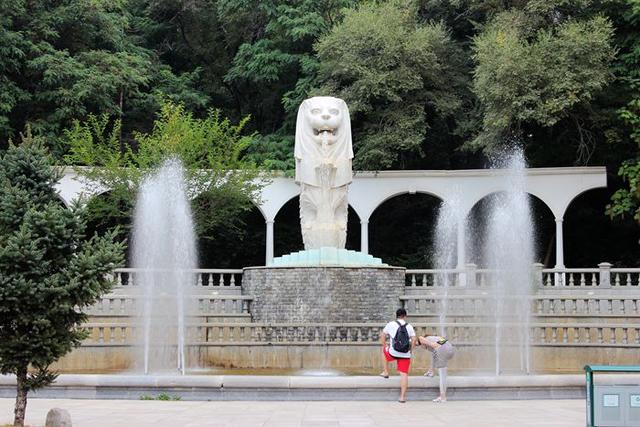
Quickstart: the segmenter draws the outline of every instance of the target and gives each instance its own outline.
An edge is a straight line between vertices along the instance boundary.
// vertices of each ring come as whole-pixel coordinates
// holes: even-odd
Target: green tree
[[[627,126],[626,133],[628,137],[636,146],[637,150],[634,158],[624,161],[619,169],[618,174],[622,179],[626,186],[617,190],[613,195],[610,203],[607,207],[607,213],[612,217],[617,217],[621,218],[630,215],[640,224],[640,37],[637,32],[628,34],[621,42],[623,48],[618,69],[620,79],[626,86],[631,94],[631,98],[625,106],[619,110],[619,116]],[[633,28],[637,28],[640,23],[640,3],[632,0],[627,2],[629,7],[625,12],[622,18]]]
[[[474,38],[473,56],[477,64],[474,73],[473,89],[483,109],[482,129],[470,145],[490,151],[514,137],[521,138],[523,126],[531,123],[544,127],[551,127],[568,117],[573,117],[579,127],[581,112],[578,108],[589,104],[612,79],[611,65],[615,52],[612,43],[613,29],[609,20],[601,16],[585,19],[572,19],[553,9],[554,2],[544,8],[544,3],[528,2],[524,10],[513,9],[500,13],[486,25],[481,33]],[[546,16],[556,16],[549,21]]]
[[[247,126],[263,135],[257,137],[247,150],[248,157],[269,169],[289,170],[293,168],[292,154],[295,116],[298,106],[313,85],[317,72],[317,60],[312,45],[334,25],[341,20],[343,8],[357,4],[357,0],[297,0],[293,1],[275,0],[198,0],[187,2],[170,2],[158,0],[131,0],[134,7],[135,27],[140,29],[144,47],[157,53],[162,61],[170,66],[174,74],[199,75],[198,87],[210,99],[210,104],[222,108],[226,115],[236,121],[249,114],[253,118]],[[182,99],[188,110],[196,112],[201,111]]]
[[[301,0],[289,1],[275,0],[266,1],[226,0],[219,3],[221,19],[233,19],[250,20],[259,24],[254,26],[253,34],[246,34],[243,43],[239,45],[225,79],[239,96],[254,98],[259,97],[263,101],[257,105],[253,104],[253,109],[244,113],[250,113],[260,123],[259,127],[263,133],[270,133],[278,130],[285,120],[291,126],[298,106],[306,96],[315,76],[317,62],[313,54],[313,44],[333,26],[341,20],[344,8],[356,4],[354,0]],[[249,4],[253,4],[253,8],[245,9]]]
[[[48,136],[47,142],[56,148],[54,154],[64,153],[65,147],[58,144],[62,130],[71,124],[72,120],[85,118],[89,113],[114,115],[123,120],[125,131],[137,126],[129,121],[149,121],[158,107],[158,93],[163,92],[174,99],[202,107],[208,98],[192,88],[199,78],[197,72],[174,75],[169,67],[159,62],[155,52],[142,47],[134,24],[139,23],[132,14],[129,0],[105,1],[58,0],[45,2],[34,2],[23,0],[10,0],[0,4],[0,94],[0,138],[8,139],[28,122],[36,133]]]
[[[163,104],[150,133],[134,132],[133,147],[121,149],[119,121],[110,120],[108,116],[96,117],[91,115],[85,123],[76,121],[73,126],[65,131],[65,141],[70,147],[66,160],[69,165],[92,167],[77,169],[95,186],[94,190],[109,189],[109,196],[92,205],[91,223],[111,228],[115,225],[123,225],[122,237],[126,236],[139,184],[148,172],[158,166],[168,157],[174,156],[181,159],[186,169],[186,177],[193,200],[193,207],[198,237],[210,243],[222,234],[239,234],[242,230],[241,213],[251,209],[259,198],[259,190],[264,183],[253,163],[244,159],[243,154],[253,139],[254,135],[242,135],[248,117],[236,124],[222,117],[220,110],[213,110],[203,119],[196,118],[181,105],[168,101]]]
[[[283,171],[292,176],[295,169],[295,162],[293,154],[294,146],[294,134],[284,129],[282,129],[274,133],[265,136],[257,135],[247,151],[247,158],[268,170]]]
[[[225,36],[226,30],[232,24],[218,20],[217,10],[219,2],[210,0],[176,1],[154,0],[128,0],[131,11],[131,27],[137,36],[137,45],[154,54],[162,68],[158,74],[160,87],[164,93],[172,93],[172,101],[184,103],[188,110],[202,112],[210,105],[227,106],[234,100],[222,79],[229,67],[232,58],[234,46]]]
[[[122,261],[123,245],[114,241],[114,234],[110,233],[102,237],[86,235],[82,208],[68,209],[62,205],[54,187],[60,176],[41,141],[34,140],[28,132],[20,146],[11,146],[0,158],[0,275],[0,372],[17,376],[17,391],[14,425],[23,426],[28,391],[50,384],[57,376],[48,369],[51,364],[80,344],[87,334],[80,328],[86,317],[82,310],[96,302],[102,294],[110,289],[112,282],[106,278]]]
[[[403,167],[403,155],[421,152],[424,140],[429,140],[428,128],[438,118],[442,120],[452,119],[461,106],[460,96],[465,84],[465,64],[459,47],[452,41],[446,28],[440,23],[418,24],[416,10],[406,7],[406,2],[394,1],[377,5],[372,2],[346,12],[343,22],[337,25],[317,43],[320,84],[313,93],[331,94],[344,99],[349,106],[354,124],[354,144],[357,154],[353,162],[357,169],[384,169],[392,167]]]
[[[618,174],[627,186],[619,189],[612,195],[611,202],[607,207],[607,213],[612,217],[624,217],[631,214],[635,220],[640,224],[640,154],[636,153],[635,158],[624,161],[618,170]],[[640,95],[636,95],[634,99],[628,103],[626,107],[620,110],[620,117],[630,126],[630,137],[637,145],[640,149]]]

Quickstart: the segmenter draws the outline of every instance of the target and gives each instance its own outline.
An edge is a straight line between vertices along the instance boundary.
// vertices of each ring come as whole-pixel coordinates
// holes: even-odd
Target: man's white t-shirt
[[[383,329],[383,333],[387,334],[390,338],[389,347],[389,355],[400,358],[411,358],[411,352],[402,353],[395,350],[393,346],[393,341],[399,327],[398,322],[402,324],[406,324],[406,321],[399,319],[396,321],[392,321],[387,324]],[[410,338],[414,337],[416,336],[413,326],[407,323],[407,332]]]

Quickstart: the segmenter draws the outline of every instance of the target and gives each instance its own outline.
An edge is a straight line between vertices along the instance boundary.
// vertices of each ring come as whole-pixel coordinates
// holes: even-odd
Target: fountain
[[[348,188],[353,179],[352,165],[353,153],[349,111],[345,101],[332,97],[314,97],[301,102],[297,118],[294,153],[296,165],[295,181],[300,187],[300,221],[304,250],[277,257],[265,266],[244,268],[242,291],[254,297],[251,308],[252,320],[260,322],[332,323],[338,320],[349,323],[376,321],[381,322],[393,315],[404,291],[404,269],[390,266],[367,253],[345,249],[348,208]]]
[[[495,351],[495,374],[499,375],[506,370],[513,370],[529,373],[530,367],[530,319],[531,315],[530,298],[533,289],[532,282],[532,266],[534,262],[534,241],[533,224],[528,194],[524,192],[526,164],[522,150],[516,150],[511,154],[495,162],[493,167],[506,169],[505,183],[506,187],[504,192],[496,194],[491,198],[483,251],[486,266],[495,271],[493,285],[490,289],[494,303],[495,327],[494,345]]]
[[[446,331],[449,289],[454,283],[456,277],[463,277],[452,273],[450,270],[456,268],[457,258],[457,249],[459,242],[457,241],[458,227],[465,226],[464,212],[462,208],[459,193],[459,189],[454,189],[454,196],[447,202],[442,202],[439,208],[438,213],[435,230],[434,249],[433,251],[435,268],[440,271],[435,278],[439,286],[442,287],[442,296],[441,303],[439,307],[439,333],[444,336]]]
[[[141,182],[135,214],[132,251],[134,269],[116,271],[116,288],[90,309],[89,338],[55,368],[68,372],[120,372],[124,375],[66,375],[58,383],[64,395],[138,398],[144,394],[171,393],[186,399],[219,400],[258,399],[385,399],[395,395],[397,384],[370,374],[380,369],[379,329],[401,305],[408,309],[419,334],[436,332],[449,337],[459,350],[450,367],[457,373],[488,373],[450,378],[456,398],[522,397],[581,397],[585,391],[583,376],[559,377],[544,373],[573,373],[586,363],[608,361],[613,351],[630,364],[638,357],[634,342],[640,341],[635,324],[607,323],[614,315],[623,318],[636,307],[621,294],[619,306],[608,296],[618,288],[619,274],[604,263],[597,273],[576,275],[576,286],[554,287],[549,273],[536,266],[535,275],[538,320],[535,325],[535,343],[530,343],[533,243],[529,198],[524,189],[534,194],[561,195],[567,182],[575,194],[600,185],[584,172],[563,170],[550,180],[550,170],[526,171],[522,151],[494,163],[491,171],[389,171],[385,177],[370,172],[353,178],[350,128],[347,104],[335,98],[323,97],[306,100],[300,108],[296,137],[296,172],[304,250],[273,258],[267,250],[267,265],[234,270],[197,270],[203,279],[195,283],[196,251],[184,173],[179,161],[171,158]],[[412,270],[388,265],[368,253],[368,221],[383,198],[404,192],[439,194],[446,200],[440,208],[433,259],[436,270]],[[267,249],[273,243],[273,221],[284,200],[296,194],[293,182],[278,176],[261,204],[267,226]],[[351,200],[362,224],[362,251],[345,251],[348,197],[352,187]],[[429,378],[411,382],[417,399],[426,398],[437,384]],[[428,366],[429,354],[420,350],[415,353],[414,375]],[[628,291],[638,282],[635,270],[627,275]],[[474,202],[480,211],[476,223],[468,211]],[[144,375],[125,375],[133,365]],[[606,288],[604,296],[598,296],[598,287]],[[562,223],[556,218],[557,231],[562,232]],[[565,275],[571,284],[574,277],[570,271]],[[604,169],[594,176],[607,177]],[[467,245],[470,264],[465,263]],[[529,346],[534,346],[535,364]],[[511,375],[531,372],[541,375]],[[194,372],[195,363],[204,369]]]
[[[144,179],[140,187],[135,211],[132,256],[134,268],[140,269],[136,281],[141,287],[138,302],[138,335],[142,364],[144,373],[165,372],[175,369],[184,374],[186,369],[185,348],[185,317],[187,301],[185,297],[196,280],[193,271],[197,266],[194,229],[190,207],[186,192],[183,167],[178,159],[171,158],[165,161],[159,169]]]
[[[286,324],[288,329],[277,331],[278,339],[299,340],[301,336],[316,341],[330,338],[330,331],[316,327],[337,322],[356,323],[383,322],[394,312],[405,292],[405,269],[389,266],[366,253],[345,250],[347,199],[348,187],[352,179],[349,116],[345,102],[336,98],[319,97],[306,100],[300,107],[296,137],[296,180],[300,186],[300,211],[304,250],[275,258],[266,266],[248,267],[243,270],[241,293],[251,299],[251,321],[257,324]],[[471,292],[481,294],[486,304],[469,318],[482,348],[475,355],[476,359],[486,358],[496,374],[530,371],[530,304],[533,255],[532,224],[528,196],[525,192],[525,161],[520,150],[492,164],[497,181],[496,193],[484,200],[483,227],[468,227],[479,233],[473,240],[477,247],[475,261],[482,268],[473,274],[471,284],[481,275],[486,285],[480,289],[462,289],[468,286],[464,261],[467,209],[463,199],[465,188],[452,188],[440,208],[436,230],[434,262],[438,272],[434,279],[439,292],[437,311],[440,335],[451,333],[450,301]],[[141,271],[137,280],[143,291],[139,325],[144,373],[177,369],[185,373],[185,315],[187,311],[185,296],[195,282],[193,271],[196,267],[193,226],[184,183],[184,172],[178,160],[169,159],[141,185],[134,226],[134,266]],[[307,328],[300,332],[293,331],[292,325]]]
[[[442,302],[439,307],[439,320],[441,334],[446,332],[448,301],[452,286],[464,286],[464,283],[454,283],[454,278],[458,276],[460,282],[464,282],[464,273],[451,274],[451,270],[456,266],[457,252],[466,242],[456,240],[462,235],[472,235],[473,259],[485,270],[487,287],[482,289],[486,303],[483,310],[473,312],[473,323],[487,325],[480,339],[494,350],[492,355],[478,349],[476,360],[488,357],[496,375],[519,372],[530,373],[530,298],[533,290],[532,279],[532,266],[534,262],[534,235],[528,194],[524,191],[526,164],[521,150],[515,150],[511,153],[505,154],[493,162],[492,169],[500,169],[504,176],[502,189],[485,200],[482,222],[470,225],[470,233],[457,233],[457,227],[468,227],[462,216],[464,212],[455,196],[441,206],[436,227],[435,255],[434,264],[440,272],[436,277],[441,293]],[[456,268],[465,268],[458,264]]]

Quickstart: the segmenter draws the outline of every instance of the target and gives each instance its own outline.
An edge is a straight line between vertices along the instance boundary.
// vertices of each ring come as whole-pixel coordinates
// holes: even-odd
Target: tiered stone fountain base
[[[394,318],[395,312],[400,306],[400,297],[404,294],[405,282],[405,268],[382,266],[343,267],[331,266],[283,267],[268,266],[244,268],[242,292],[253,296],[251,311],[253,322],[304,323],[349,323],[382,322]]]

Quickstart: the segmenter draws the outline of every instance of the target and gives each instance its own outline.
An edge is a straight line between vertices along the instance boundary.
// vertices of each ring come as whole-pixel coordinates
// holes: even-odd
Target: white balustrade
[[[196,269],[192,271],[196,277],[194,285],[199,288],[224,290],[239,291],[241,290],[242,277],[243,269]],[[130,268],[122,268],[114,270],[115,289],[132,288],[137,286],[136,279],[136,274],[142,270]]]
[[[203,295],[195,294],[190,296],[192,304],[187,305],[188,315],[216,316],[214,315],[249,315],[252,297],[245,295],[229,295],[225,294],[213,295]],[[138,302],[142,297],[138,294],[133,294],[129,295],[115,294],[108,294],[102,297],[98,303],[88,308],[85,312],[90,316],[97,318],[102,317],[115,318],[122,317],[120,318],[134,317],[138,315],[136,308],[138,306]]]
[[[378,336],[384,324],[303,324],[295,323],[273,324],[241,323],[188,323],[187,328],[188,345],[195,346],[217,345],[320,344],[347,345],[379,345]],[[636,324],[625,324],[605,325],[599,324],[531,323],[531,345],[536,346],[558,346],[629,347],[640,348],[640,326]],[[483,323],[459,322],[444,324],[446,334],[456,346],[493,346],[494,325]],[[87,346],[115,346],[130,345],[135,337],[135,331],[131,326],[123,323],[106,325],[90,323],[83,326],[89,333],[89,337],[82,345]],[[434,324],[413,323],[417,335],[438,334],[441,326]],[[517,324],[506,324],[505,326],[517,326]]]
[[[542,288],[557,287],[582,288],[607,287],[640,287],[640,268],[611,268],[609,263],[601,263],[598,268],[560,268],[542,269],[540,264],[533,264],[532,273],[537,286]],[[467,268],[447,269],[406,269],[406,283],[408,288],[414,289],[451,287],[455,288],[462,287],[489,287],[493,281],[492,276],[496,274],[496,270],[484,269],[479,269],[473,264],[467,264]],[[198,269],[193,271],[197,276],[195,286],[204,288],[215,289],[240,290],[243,270],[239,269]],[[135,274],[138,270],[129,268],[115,269],[114,276],[116,289],[137,286],[135,282]]]
[[[596,268],[557,268],[543,269],[541,264],[533,264],[531,270],[536,287],[541,288],[631,288],[640,288],[640,268],[611,268],[611,264],[602,263]],[[494,281],[493,277],[498,271],[487,269],[479,269],[473,264],[467,264],[467,268],[463,269],[406,269],[406,285],[409,290],[419,290],[427,288],[436,289],[445,286],[456,288],[464,287],[471,288],[486,288],[491,286]]]
[[[529,298],[532,312],[531,341],[532,346],[562,346],[627,347],[640,348],[640,277],[640,268],[612,268],[610,264],[602,263],[596,268],[577,268],[543,269],[540,263],[531,267],[535,288]],[[241,294],[242,270],[224,269],[194,269],[197,279],[190,296],[192,303],[189,307],[190,317],[186,333],[189,345],[205,346],[290,344],[307,345],[377,345],[381,324],[370,323],[344,324],[267,324],[249,323],[253,296]],[[418,335],[440,333],[440,314],[446,313],[445,333],[457,345],[479,346],[492,345],[495,327],[490,319],[494,302],[487,291],[492,285],[496,270],[478,269],[474,264],[467,264],[466,268],[440,270],[434,269],[406,270],[406,294],[401,297],[401,303],[415,319],[414,326]],[[141,293],[135,281],[137,269],[119,269],[112,275],[117,287],[87,310],[91,321],[82,327],[90,333],[84,346],[127,346],[133,343],[137,332],[134,318]],[[509,295],[515,301],[526,296]]]
[[[634,295],[614,294],[605,294],[587,295],[583,292],[576,294],[560,294],[543,290],[535,295],[527,296],[531,302],[531,314],[536,317],[607,317],[640,318],[640,292]],[[446,306],[446,316],[463,317],[475,317],[492,312],[493,298],[489,295],[474,293],[446,295],[433,293],[427,294],[408,294],[400,298],[403,306],[413,316],[430,316],[437,317],[441,315]],[[504,298],[515,302],[521,300],[525,296],[517,295],[511,295]]]

